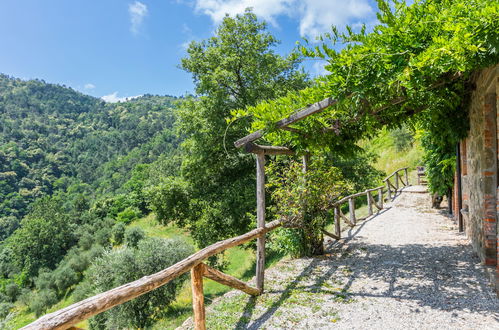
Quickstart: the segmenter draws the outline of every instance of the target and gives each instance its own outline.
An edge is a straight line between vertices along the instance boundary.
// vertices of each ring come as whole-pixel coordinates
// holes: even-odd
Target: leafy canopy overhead
[[[314,86],[299,92],[290,92],[287,96],[232,112],[233,119],[251,115],[254,119],[251,130],[266,129],[266,139],[275,144],[292,146],[298,149],[325,148],[337,151],[361,138],[371,137],[382,126],[395,127],[415,115],[423,127],[433,119],[441,119],[438,114],[444,111],[448,115],[462,108],[466,99],[467,81],[473,71],[498,63],[499,17],[499,3],[495,1],[469,0],[438,0],[418,1],[410,6],[401,1],[379,1],[379,24],[368,34],[364,26],[358,33],[348,26],[345,33],[335,28],[320,38],[321,44],[312,48],[301,47],[305,56],[328,60],[325,69],[330,73],[316,80]],[[275,129],[274,122],[288,116],[299,108],[326,98],[333,97],[338,103],[321,113],[309,117],[293,125],[304,134],[298,134]],[[440,120],[438,129],[442,131],[453,130],[445,121]],[[341,51],[334,50],[340,43],[345,45]]]

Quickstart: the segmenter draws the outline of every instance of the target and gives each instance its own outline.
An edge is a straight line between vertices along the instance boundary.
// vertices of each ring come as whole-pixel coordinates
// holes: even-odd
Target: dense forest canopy
[[[80,190],[94,194],[94,190],[112,192],[129,178],[133,165],[131,153],[136,153],[139,146],[150,143],[148,154],[141,154],[141,162],[146,163],[171,148],[175,148],[177,143],[165,136],[165,130],[173,128],[174,116],[172,109],[175,98],[170,97],[145,96],[124,103],[108,104],[101,100],[58,85],[49,84],[36,80],[25,81],[0,74],[0,171],[0,217],[13,216],[20,218],[27,213],[28,205],[36,199],[51,194],[58,189],[67,189],[72,185],[78,184]]]

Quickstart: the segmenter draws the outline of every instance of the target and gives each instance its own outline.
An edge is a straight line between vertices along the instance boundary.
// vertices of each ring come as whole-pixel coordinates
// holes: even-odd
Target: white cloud
[[[196,10],[211,17],[214,22],[218,23],[222,20],[226,13],[232,16],[242,13],[248,7],[252,7],[255,14],[276,26],[276,18],[281,15],[291,17],[299,20],[299,30],[301,35],[312,40],[317,36],[322,33],[330,31],[331,25],[341,26],[362,21],[371,21],[374,14],[374,10],[370,5],[368,0],[196,0],[195,5]]]
[[[118,97],[118,92],[114,92],[114,93],[100,97],[100,98],[106,102],[110,103],[123,102],[131,100],[135,98],[141,97],[142,95],[133,96],[125,97]]]
[[[326,61],[316,61],[312,66],[314,70],[316,75],[321,75],[321,76],[329,74],[329,73],[325,68],[325,66],[329,63]]]
[[[147,14],[148,10],[146,5],[138,1],[133,2],[135,3],[129,4],[129,5],[128,9],[130,17],[131,24],[130,31],[135,35],[139,33],[139,30],[144,18]]]
[[[88,83],[84,85],[84,89],[86,90],[93,89],[96,87],[95,85],[91,83]]]

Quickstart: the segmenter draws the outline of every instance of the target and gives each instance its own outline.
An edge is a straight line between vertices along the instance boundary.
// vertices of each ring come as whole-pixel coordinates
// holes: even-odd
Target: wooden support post
[[[386,182],[387,188],[388,200],[391,200],[392,196],[391,195],[391,188],[389,180],[389,178],[384,182]]]
[[[302,158],[302,172],[305,173],[309,170],[310,156],[310,152],[309,154],[308,152],[304,154]]]
[[[350,218],[350,222],[351,226],[354,226],[356,224],[355,207],[355,202],[354,198],[349,198],[349,206]]]
[[[407,186],[411,185],[409,184],[408,173],[408,169],[406,168],[404,169],[405,175],[405,181],[406,179],[405,185]]]
[[[383,201],[384,203],[383,198],[384,200],[383,195],[383,189],[382,187],[378,189],[378,201],[380,209],[383,209]]]
[[[194,316],[195,330],[206,330],[205,317],[204,295],[203,290],[203,280],[204,266],[202,263],[191,269],[192,300]]]
[[[257,161],[257,186],[256,190],[257,204],[257,226],[260,228],[265,226],[265,157],[264,153],[256,153]],[[265,257],[265,235],[261,235],[257,240],[256,280],[256,285],[258,290],[262,293],[264,288]]]
[[[399,189],[399,175],[397,171],[395,174],[395,195],[396,195]]]
[[[368,216],[372,216],[373,214],[372,197],[371,192],[369,191],[367,191],[367,200],[368,212]]]
[[[340,238],[341,240],[341,236],[340,215],[340,211],[339,206],[338,206],[334,208],[334,212],[335,228],[335,233],[339,240]]]

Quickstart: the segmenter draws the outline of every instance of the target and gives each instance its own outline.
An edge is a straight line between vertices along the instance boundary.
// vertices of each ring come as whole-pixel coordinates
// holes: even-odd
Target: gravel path
[[[328,241],[328,253],[323,257],[284,260],[266,272],[266,293],[255,299],[236,291],[230,292],[215,301],[207,310],[207,329],[328,329],[332,328],[345,329],[499,329],[499,301],[487,283],[485,275],[465,236],[458,233],[455,224],[440,211],[429,208],[430,203],[428,194],[416,193],[421,187],[411,187],[412,192],[403,192],[379,214],[364,221],[344,235],[347,239],[340,242]],[[192,328],[192,320],[188,320],[181,328]]]

